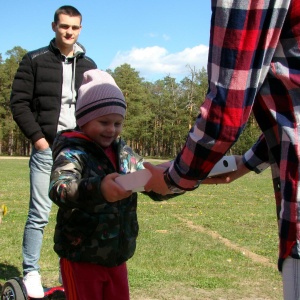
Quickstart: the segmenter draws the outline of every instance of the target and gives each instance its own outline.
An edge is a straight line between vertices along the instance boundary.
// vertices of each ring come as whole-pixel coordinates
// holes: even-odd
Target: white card
[[[151,172],[147,169],[143,169],[132,173],[124,174],[126,175],[121,175],[114,180],[126,190],[132,190],[132,192],[137,192],[144,191],[144,187],[151,177]]]
[[[208,177],[210,177],[218,175],[225,173],[231,172],[237,170],[237,166],[236,164],[235,157],[233,156],[224,156],[222,159],[217,162],[209,174]]]

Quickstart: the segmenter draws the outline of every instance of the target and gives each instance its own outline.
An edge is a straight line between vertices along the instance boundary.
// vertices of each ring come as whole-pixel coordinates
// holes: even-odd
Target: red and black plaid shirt
[[[209,89],[204,103],[200,108],[200,114],[189,134],[184,147],[169,170],[169,178],[177,186],[186,190],[195,188],[207,175],[217,161],[223,156],[239,137],[252,109],[264,134],[257,143],[244,157],[248,167],[254,169],[265,161],[269,162],[273,169],[278,216],[280,220],[280,259],[291,255],[291,250],[296,241],[300,241],[300,199],[299,195],[300,153],[299,145],[300,103],[300,0],[272,0],[232,1],[212,0],[212,13],[208,71]]]

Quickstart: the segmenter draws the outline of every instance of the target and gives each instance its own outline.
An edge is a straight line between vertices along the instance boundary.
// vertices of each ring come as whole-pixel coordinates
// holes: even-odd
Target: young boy
[[[143,168],[142,158],[135,154],[119,137],[122,129],[126,108],[125,98],[112,77],[108,73],[98,70],[91,70],[84,73],[83,83],[79,90],[76,108],[76,119],[80,130],[66,130],[58,134],[53,145],[53,165],[49,193],[50,197],[59,207],[54,238],[54,250],[59,255],[62,278],[67,299],[77,300],[82,299],[102,300],[106,299],[129,300],[129,288],[127,275],[126,262],[135,252],[137,235],[139,229],[136,212],[137,206],[137,194],[125,190],[113,180],[120,174],[125,173],[124,165],[132,171]]]

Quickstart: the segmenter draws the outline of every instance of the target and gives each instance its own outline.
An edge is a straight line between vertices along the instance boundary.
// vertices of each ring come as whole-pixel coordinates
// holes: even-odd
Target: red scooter
[[[30,298],[27,294],[25,286],[24,286],[22,278],[16,277],[9,279],[3,286],[1,294],[1,300],[36,300],[38,299],[36,298]],[[63,286],[56,286],[58,287],[46,288],[44,291],[44,296],[43,298],[39,298],[38,300],[66,300]]]

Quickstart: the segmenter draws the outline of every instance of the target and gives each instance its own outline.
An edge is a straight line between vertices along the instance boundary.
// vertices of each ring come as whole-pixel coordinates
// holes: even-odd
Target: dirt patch
[[[257,254],[248,250],[248,249],[241,247],[233,243],[229,240],[223,237],[218,233],[214,231],[210,230],[199,225],[195,225],[192,221],[190,221],[178,216],[174,216],[188,227],[198,232],[204,233],[221,242],[226,246],[229,248],[242,253],[244,255],[249,258],[254,262],[273,268],[277,270],[277,265],[273,263],[270,262],[270,260],[263,256]]]
[[[257,291],[250,282],[245,282],[243,288],[244,289],[235,290],[237,289],[219,289],[207,290],[188,286],[182,283],[178,282],[171,282],[173,283],[168,283],[163,286],[158,286],[151,291],[151,296],[149,295],[150,291],[137,290],[139,291],[131,294],[131,300],[268,300],[281,299],[280,290],[273,291],[272,295],[268,294],[268,291],[263,291],[261,287],[257,287]]]

